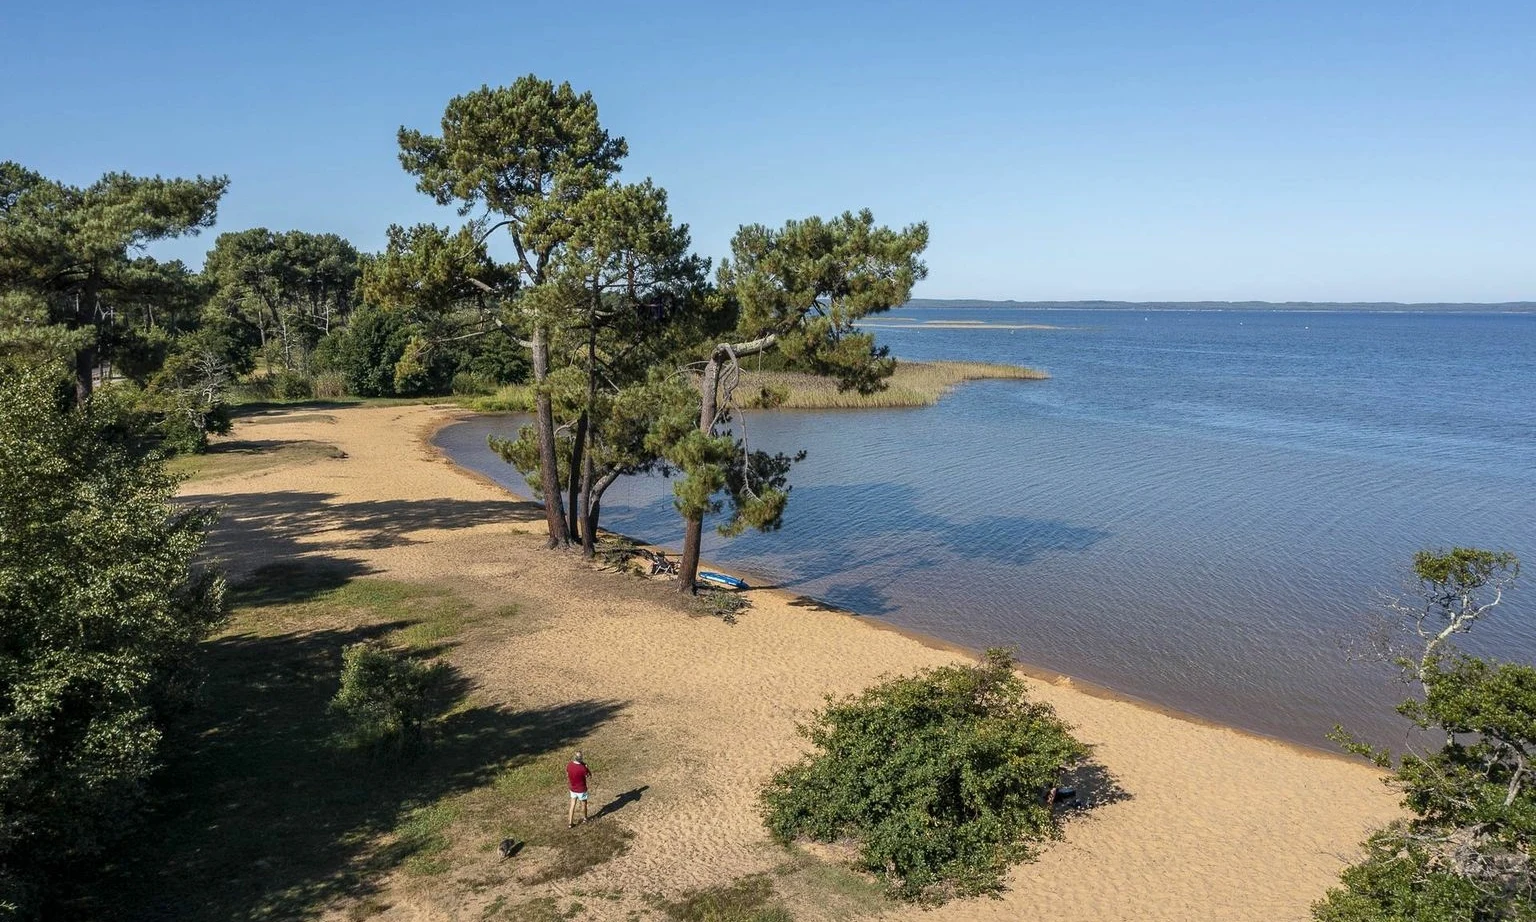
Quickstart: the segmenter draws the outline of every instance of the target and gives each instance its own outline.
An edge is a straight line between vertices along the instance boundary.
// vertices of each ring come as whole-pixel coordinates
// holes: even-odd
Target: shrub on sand
[[[419,741],[429,713],[429,696],[444,670],[441,665],[428,665],[374,642],[361,642],[344,649],[340,688],[330,705],[331,711],[342,719],[345,725],[342,742],[350,748],[389,748],[398,752],[406,746]]]
[[[1060,831],[1045,797],[1064,769],[1088,754],[1047,704],[1030,701],[1006,651],[991,650],[982,664],[949,666],[886,681],[854,697],[831,701],[801,731],[815,745],[808,757],[776,774],[762,794],[765,821],[774,838],[784,844],[801,837],[826,842],[856,840],[862,866],[883,879],[894,896],[928,902],[998,890],[1008,864],[1031,857],[1039,840],[1057,837]]]

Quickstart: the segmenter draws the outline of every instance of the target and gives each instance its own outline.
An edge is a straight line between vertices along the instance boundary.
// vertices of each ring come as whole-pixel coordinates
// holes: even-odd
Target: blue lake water
[[[1459,544],[1509,549],[1536,565],[1536,315],[1254,311],[903,310],[881,319],[880,339],[904,359],[971,359],[1036,365],[1052,373],[1048,382],[977,382],[963,386],[935,407],[909,410],[752,413],[745,420],[754,447],[810,452],[793,474],[794,491],[782,531],[706,540],[706,558],[796,592],[972,647],[1015,645],[1022,661],[1216,721],[1313,745],[1338,721],[1393,744],[1404,732],[1389,708],[1405,691],[1385,668],[1358,661],[1384,594],[1401,592],[1408,560],[1421,547]],[[676,547],[681,531],[665,481],[640,479],[615,485],[603,502],[605,527]],[[1506,658],[1536,660],[1536,590],[1519,588],[1465,646]],[[485,448],[486,433],[514,430],[508,417],[485,417],[446,428],[437,440],[454,459],[527,495],[520,477]],[[1051,324],[1052,330],[910,329],[902,318]]]

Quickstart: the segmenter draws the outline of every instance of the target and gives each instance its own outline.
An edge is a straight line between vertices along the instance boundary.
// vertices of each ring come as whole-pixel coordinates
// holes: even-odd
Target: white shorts
[[[588,793],[584,792],[570,792],[570,796],[573,800],[582,801],[588,801]]]

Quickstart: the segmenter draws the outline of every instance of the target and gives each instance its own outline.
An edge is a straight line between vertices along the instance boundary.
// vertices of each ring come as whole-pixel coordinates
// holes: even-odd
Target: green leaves
[[[192,658],[197,641],[222,617],[223,582],[193,566],[211,516],[206,511],[172,506],[176,483],[159,462],[141,455],[143,436],[112,400],[96,400],[77,410],[58,378],[38,369],[7,368],[0,376],[0,890],[42,877],[66,861],[98,853],[134,816],[158,756],[161,716],[184,703],[195,677]]]
[[[999,889],[1007,865],[1032,855],[1035,842],[1059,834],[1043,794],[1057,783],[1060,771],[1088,754],[1046,704],[1030,701],[1005,652],[991,650],[984,665],[944,667],[888,681],[841,701],[831,700],[802,731],[815,748],[808,757],[776,774],[761,796],[770,834],[783,843],[801,837],[830,842],[847,837],[858,840],[863,867],[885,879],[895,895],[929,901]]]
[[[739,306],[738,339],[751,339],[766,335],[778,335],[786,354],[813,372],[838,378],[843,387],[871,393],[893,368],[885,351],[875,348],[872,337],[856,332],[857,321],[905,302],[914,284],[926,276],[926,267],[919,258],[928,241],[927,225],[919,223],[897,231],[877,224],[867,208],[856,214],[848,212],[829,220],[817,217],[788,222],[778,231],[759,225],[743,226],[732,241],[733,259],[722,262],[717,279],[721,289],[731,292]]]
[[[1519,570],[1514,554],[1459,547],[1449,552],[1422,551],[1413,558],[1413,571],[1421,583],[1421,606],[1393,606],[1424,645],[1423,655],[1398,659],[1409,677],[1420,682],[1425,697],[1404,701],[1397,710],[1445,742],[1436,749],[1404,755],[1389,780],[1403,792],[1403,803],[1413,816],[1376,834],[1367,843],[1368,859],[1344,872],[1341,885],[1314,907],[1314,917],[1327,922],[1456,922],[1536,918],[1536,869],[1530,852],[1536,841],[1536,791],[1531,786],[1532,755],[1536,753],[1536,668],[1524,664],[1496,663],[1457,651],[1447,644],[1452,635],[1467,631],[1494,607]],[[1385,768],[1392,765],[1389,754],[1358,742],[1340,731],[1334,738]]]
[[[551,199],[572,201],[585,190],[604,184],[628,152],[623,138],[613,138],[599,125],[597,108],[590,93],[577,94],[567,82],[557,85],[530,74],[519,78],[509,87],[484,87],[450,100],[441,122],[442,136],[431,136],[403,127],[397,132],[402,166],[418,179],[418,188],[442,205],[458,202],[461,214],[468,214],[479,204],[498,214],[537,225],[551,216],[542,207]]]
[[[448,667],[440,663],[429,664],[402,654],[376,642],[359,642],[344,649],[339,689],[328,708],[346,724],[341,740],[347,747],[362,748],[389,747],[398,752],[419,740],[430,711],[430,693],[443,679]]]
[[[212,225],[218,202],[228,184],[225,178],[170,179],[110,173],[83,189],[54,182],[13,162],[0,163],[0,352],[38,353],[46,348],[64,349],[84,359],[77,373],[82,394],[90,390],[89,372],[98,357],[111,359],[124,327],[176,325],[194,320],[196,279],[179,262],[161,263],[142,255],[143,248],[157,240],[192,234]],[[80,334],[71,339],[39,337],[39,328],[47,324]]]

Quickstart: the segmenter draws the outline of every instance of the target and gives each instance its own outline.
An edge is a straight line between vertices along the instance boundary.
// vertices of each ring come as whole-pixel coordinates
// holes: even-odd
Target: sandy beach
[[[594,569],[574,553],[544,551],[538,509],[442,459],[426,439],[462,411],[442,407],[404,406],[293,411],[237,420],[234,439],[319,443],[339,450],[302,453],[300,460],[187,483],[183,495],[225,509],[210,548],[236,580],[266,563],[317,558],[346,561],[363,576],[447,586],[477,606],[517,606],[524,616],[513,626],[485,630],[444,654],[473,682],[476,699],[518,708],[547,707],[581,699],[614,702],[618,712],[581,742],[597,770],[595,800],[633,789],[644,793],[612,817],[634,833],[626,853],[571,880],[472,891],[452,885],[495,863],[495,853],[467,851],[463,867],[428,884],[403,878],[386,882],[381,919],[477,919],[498,895],[521,899],[604,890],[618,895],[585,903],[583,919],[626,919],[646,908],[642,894],[672,894],[774,869],[786,854],[768,841],[756,810],[756,793],[770,774],[803,751],[794,727],[829,695],[856,692],[882,677],[954,661],[964,654],[774,590],[758,590],[737,624],[685,614],[667,595],[672,587]],[[956,901],[932,911],[890,903],[879,919],[1108,921],[1113,920],[1302,920],[1370,830],[1397,814],[1395,798],[1371,767],[1079,689],[1069,681],[1033,681],[1035,691],[1074,726],[1127,796],[1076,817],[1036,861],[1015,868],[1003,898]],[[806,887],[781,893],[797,920],[848,918],[853,910]],[[329,914],[348,918],[344,902]]]

